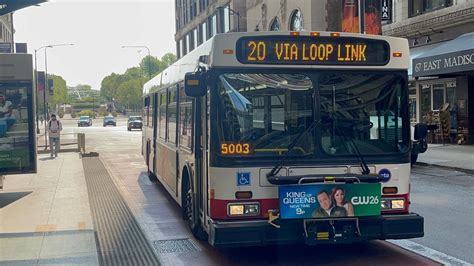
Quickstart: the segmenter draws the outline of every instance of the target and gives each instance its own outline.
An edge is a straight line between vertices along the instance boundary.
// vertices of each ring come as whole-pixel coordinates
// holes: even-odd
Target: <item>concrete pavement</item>
[[[425,153],[419,154],[418,160],[417,162],[423,165],[434,165],[454,169],[471,173],[474,173],[474,145],[451,145],[433,144],[429,144],[428,149]]]
[[[38,174],[12,175],[6,177],[4,190],[0,194],[0,265],[14,265],[75,264],[98,265],[98,258],[91,215],[90,210],[82,163],[77,153],[60,153],[57,158],[51,160],[47,154],[38,156]]]

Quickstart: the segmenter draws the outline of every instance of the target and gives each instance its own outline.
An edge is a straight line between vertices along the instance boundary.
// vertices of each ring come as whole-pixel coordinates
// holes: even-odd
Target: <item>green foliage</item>
[[[97,103],[73,103],[72,106],[75,109],[96,109],[100,108],[100,104],[96,102]]]
[[[95,118],[96,117],[96,113],[94,111],[90,110],[83,110],[81,111],[76,115],[81,116],[88,116],[92,118]]]
[[[113,101],[120,106],[124,106],[130,108],[134,106],[136,107],[142,105],[142,90],[143,84],[149,80],[149,73],[152,77],[159,73],[176,61],[176,55],[169,53],[164,55],[161,59],[151,56],[147,56],[143,58],[138,67],[134,67],[128,68],[124,74],[120,74],[112,73],[104,78],[101,83],[100,96],[109,101]]]
[[[177,58],[176,55],[175,55],[171,53],[168,53],[164,55],[163,56],[161,59],[161,63],[162,61],[165,66],[166,67],[167,67],[171,66],[175,61],[176,63]]]
[[[48,74],[48,78],[53,80],[53,88],[54,92],[53,97],[50,97],[49,102],[50,105],[53,106],[57,104],[62,104],[67,102],[68,98],[68,92],[66,84],[66,81],[60,76],[52,74]]]
[[[111,113],[113,117],[117,117],[118,113],[117,115],[117,112],[114,111]]]
[[[59,118],[63,118],[64,116],[64,111],[62,110],[61,109],[58,113]]]
[[[101,110],[103,109],[99,110],[99,111],[98,115],[101,116],[107,116],[108,114],[109,113],[105,110]]]
[[[77,116],[78,115],[74,112],[71,113],[71,118],[76,118]]]

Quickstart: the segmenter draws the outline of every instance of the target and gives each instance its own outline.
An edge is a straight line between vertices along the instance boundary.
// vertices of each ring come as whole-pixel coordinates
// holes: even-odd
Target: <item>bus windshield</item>
[[[406,114],[402,113],[401,105],[405,100],[402,92],[403,80],[402,75],[390,74],[362,74],[347,72],[342,73],[334,72],[273,74],[257,73],[231,73],[223,74],[218,77],[217,88],[219,103],[217,109],[217,118],[219,143],[244,143],[250,146],[251,154],[258,156],[279,156],[286,153],[291,143],[298,137],[289,155],[296,156],[320,156],[355,155],[358,148],[361,154],[373,154],[406,152],[408,145]],[[315,119],[315,114],[321,117],[321,122],[313,128],[309,128]],[[319,106],[314,106],[314,97],[318,97]]]

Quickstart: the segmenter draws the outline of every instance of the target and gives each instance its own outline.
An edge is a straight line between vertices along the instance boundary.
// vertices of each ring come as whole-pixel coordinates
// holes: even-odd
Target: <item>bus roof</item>
[[[409,48],[407,39],[388,36],[351,33],[317,32],[306,32],[245,32],[218,34],[213,37],[192,51],[146,83],[143,89],[144,95],[159,89],[184,80],[185,72],[195,72],[198,68],[198,61],[204,62],[208,69],[226,68],[231,69],[270,69],[274,68],[279,69],[285,68],[292,69],[344,69],[348,70],[363,69],[371,70],[390,69],[404,70],[409,68]],[[372,62],[344,62],[344,54],[355,54],[355,58],[369,48],[376,47],[370,56],[362,58]],[[267,48],[267,54],[273,53],[274,60],[257,60],[264,58],[265,51],[257,51],[261,42],[263,47]],[[321,49],[319,54],[321,61],[316,56],[314,61],[302,61],[309,57],[310,49],[316,53],[319,45]],[[359,48],[352,51],[346,51],[346,46]],[[297,59],[292,61],[289,56],[291,52],[295,52],[292,57]],[[380,59],[380,51],[385,53],[385,58]],[[298,47],[294,50],[290,50],[295,42]],[[283,61],[285,51],[289,60]],[[309,45],[313,43],[317,43],[313,48]],[[276,62],[277,55],[280,60]],[[279,40],[283,41],[275,45]],[[329,55],[333,56],[332,60]]]

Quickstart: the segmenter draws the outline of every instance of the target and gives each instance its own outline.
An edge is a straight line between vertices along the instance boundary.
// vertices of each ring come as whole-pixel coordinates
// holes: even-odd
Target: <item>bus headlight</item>
[[[401,198],[382,198],[381,203],[381,209],[384,210],[403,210],[405,207],[405,199]]]
[[[259,203],[233,203],[228,205],[228,215],[231,216],[256,216],[260,214],[260,208]]]

